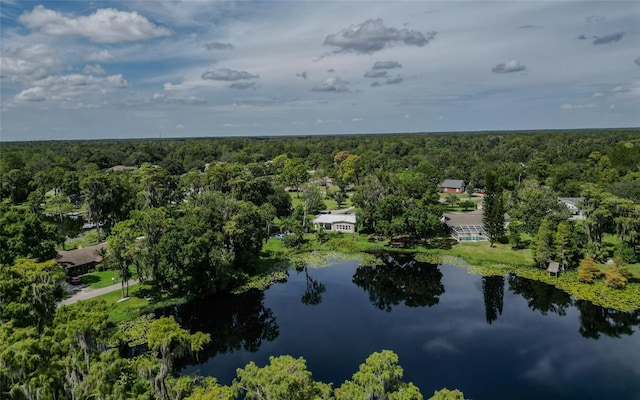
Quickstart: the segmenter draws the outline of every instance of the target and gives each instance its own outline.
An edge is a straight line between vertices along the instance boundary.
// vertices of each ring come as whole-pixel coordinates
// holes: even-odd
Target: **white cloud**
[[[423,348],[426,352],[440,354],[458,354],[462,351],[454,345],[454,344],[447,340],[442,338],[438,338],[427,341],[423,346]]]
[[[595,108],[596,106],[595,104],[591,103],[581,104],[577,104],[565,103],[560,106],[560,109],[565,110],[584,109]]]
[[[326,2],[246,2],[182,1],[148,2],[115,0],[107,2],[37,2],[15,1],[16,8],[2,15],[0,64],[3,140],[20,140],[44,136],[50,121],[65,121],[71,131],[65,138],[113,137],[136,133],[156,136],[161,120],[166,133],[205,132],[214,112],[219,123],[244,123],[245,129],[232,130],[234,134],[380,132],[425,130],[435,122],[438,130],[544,129],[582,127],[637,126],[640,103],[636,59],[640,54],[632,39],[639,21],[630,2],[619,2],[617,7],[590,1],[588,10],[575,2],[442,2],[437,16],[426,14],[423,2],[375,2],[363,9],[361,2],[342,2],[336,6]],[[106,44],[94,43],[89,35],[100,35],[110,23],[97,24],[95,33],[85,33],[86,21],[101,14],[97,9],[109,7],[126,20],[136,12],[151,24],[174,32],[157,40]],[[124,91],[97,83],[54,89],[34,83],[50,76],[82,74],[86,65],[99,65],[107,74],[87,70],[85,75],[101,78],[120,73],[130,83]],[[242,70],[261,79],[219,80],[201,78],[208,68]],[[402,36],[416,31],[426,38],[430,29],[443,32],[424,47],[405,43]],[[592,45],[593,37],[617,32],[627,32],[618,42],[599,46]],[[20,23],[18,16],[46,16],[49,9],[52,18],[31,29]],[[509,60],[517,60],[526,70],[508,73],[489,73],[489,69],[503,62],[505,71],[514,69]],[[607,15],[604,24],[587,26],[585,16]],[[383,77],[369,79],[362,77],[368,70],[389,72]],[[129,106],[136,107],[136,118],[117,118]],[[317,118],[340,120],[350,123],[315,125]],[[340,33],[335,39],[343,45],[324,45],[325,37]],[[385,85],[400,72],[405,82],[399,85]],[[185,131],[174,130],[177,121],[188,121]],[[45,32],[56,27],[73,36]],[[168,98],[151,100],[155,92],[164,93]],[[263,129],[249,129],[252,121],[260,122]],[[314,63],[323,51],[333,54]],[[515,29],[526,25],[537,25],[540,29]],[[582,32],[588,40],[574,40]],[[64,102],[64,111],[52,106]],[[363,122],[351,122],[354,116],[363,118]],[[559,65],[577,66],[581,68],[558,68]],[[307,125],[292,125],[292,119]],[[340,82],[325,79],[339,76]],[[100,106],[88,111],[83,106]],[[206,102],[207,106],[186,106]],[[381,16],[385,23],[374,23]],[[605,95],[592,97],[597,91]]]
[[[186,127],[181,124],[177,124],[176,127],[176,129],[183,129]]]
[[[257,85],[256,82],[235,82],[231,84],[230,83],[229,88],[239,89],[241,90],[250,89],[255,89]]]
[[[90,61],[96,61],[101,62],[114,61],[115,57],[107,50],[99,50],[101,51],[96,51],[89,54],[85,57],[85,60]]]
[[[592,43],[596,45],[608,44],[612,43],[617,42],[622,39],[623,35],[624,37],[624,32],[620,32],[613,34],[609,34],[602,36],[594,36],[594,39]]]
[[[636,85],[630,84],[632,85],[617,86],[612,89],[611,88],[611,93],[617,94],[626,93],[632,92],[640,90],[640,85]]]
[[[205,72],[201,75],[201,78],[204,79],[222,81],[233,81],[254,79],[258,79],[260,75],[255,75],[250,73],[246,71],[242,71],[232,70],[228,68],[222,68],[220,69],[210,69]]]
[[[592,94],[592,98],[597,98],[602,97],[606,96],[604,95],[606,94],[599,92]]]
[[[146,18],[136,12],[125,12],[110,8],[96,10],[93,14],[86,16],[66,16],[59,12],[48,9],[41,5],[37,5],[32,11],[23,13],[18,20],[30,29],[38,29],[45,34],[57,36],[82,36],[98,43],[111,43],[137,41],[171,35],[172,33],[169,29],[155,25]]]
[[[15,99],[19,101],[25,101],[29,102],[36,101],[43,101],[47,100],[47,94],[44,88],[40,87],[34,87],[24,90],[17,95],[16,95]]]
[[[397,77],[387,79],[385,82],[385,84],[390,85],[398,84],[402,83],[403,79],[400,75],[395,76]]]
[[[529,369],[522,374],[522,376],[530,380],[541,382],[546,382],[553,381],[558,370],[557,366],[554,366],[551,356],[546,356],[537,360],[534,366]]]
[[[402,66],[399,62],[395,61],[379,61],[375,62],[372,68],[373,70],[390,69],[397,68],[401,68]]]
[[[626,84],[622,86],[616,86],[610,91],[617,101],[624,102],[628,102],[630,101],[637,104],[640,99],[640,83],[633,83],[629,84]]]
[[[237,128],[248,127],[255,127],[259,126],[259,124],[254,122],[254,123],[247,124],[239,123],[241,124],[235,123],[226,123],[221,126],[225,127]]]
[[[343,120],[329,119],[317,119],[315,123],[318,125],[323,124],[335,124],[343,122],[341,121]]]
[[[341,52],[372,53],[397,44],[401,44],[415,46],[424,46],[435,37],[436,32],[429,32],[426,36],[422,33],[418,31],[405,29],[400,29],[385,26],[383,20],[379,18],[374,20],[370,19],[360,24],[354,25],[326,37],[323,44],[333,46],[340,48],[334,52]]]
[[[123,88],[128,86],[128,84],[120,74],[116,75],[112,75],[104,78],[77,74],[71,74],[69,75],[53,76],[34,82],[34,85],[51,88],[66,87],[100,86],[114,88]]]
[[[526,70],[526,66],[521,64],[518,60],[511,60],[506,63],[500,63],[496,65],[496,66],[492,68],[492,72],[497,73],[510,73],[515,72],[522,71]]]
[[[586,22],[591,23],[600,23],[605,21],[606,19],[606,17],[599,15],[592,15],[586,18]]]
[[[337,93],[348,92],[349,90],[347,86],[350,83],[337,77],[333,77],[331,78],[327,78],[323,81],[320,82],[311,90],[319,92],[335,92]]]
[[[208,42],[203,44],[203,48],[204,47],[208,50],[231,50],[235,47],[232,44],[213,41],[214,42]]]
[[[364,77],[369,78],[380,78],[387,77],[388,73],[388,71],[384,70],[368,70],[364,75]]]
[[[179,103],[189,105],[197,105],[206,104],[207,102],[205,99],[192,95],[182,97],[178,96],[169,96],[163,93],[154,93],[152,97],[152,101],[157,103],[161,103],[172,104]]]
[[[83,69],[83,73],[89,75],[102,75],[106,74],[105,70],[98,64],[92,65],[87,64]]]
[[[47,44],[36,44],[23,46],[13,50],[6,51],[0,58],[0,77],[15,81],[28,81],[45,78],[56,71],[59,67],[59,62],[56,50]]]
[[[107,93],[112,89],[125,88],[128,84],[121,75],[115,75],[104,77],[96,77],[91,75],[71,74],[70,75],[52,76],[32,82],[32,86],[20,92],[13,98],[17,101],[51,101],[63,103],[67,103],[72,101],[76,98],[85,95],[103,95]]]

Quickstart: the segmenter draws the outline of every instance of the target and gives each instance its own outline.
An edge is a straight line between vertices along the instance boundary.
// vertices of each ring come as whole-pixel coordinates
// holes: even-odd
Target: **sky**
[[[131,138],[243,136],[598,128],[640,126],[640,1],[451,1],[443,2],[421,1],[56,1],[52,2],[0,0],[0,141]]]

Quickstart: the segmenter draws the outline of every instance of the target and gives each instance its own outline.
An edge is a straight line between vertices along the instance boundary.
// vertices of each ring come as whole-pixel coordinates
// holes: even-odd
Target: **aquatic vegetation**
[[[415,258],[417,261],[432,264],[442,264],[443,262],[443,256],[439,254],[427,253],[418,253],[420,254],[416,254]]]
[[[299,265],[311,268],[320,268],[329,266],[333,264],[337,261],[347,261],[354,260],[363,261],[376,257],[370,254],[358,252],[321,251],[313,251],[309,252],[292,254],[287,257],[287,261],[293,266]]]
[[[521,267],[503,264],[477,266],[462,262],[458,259],[445,257],[443,261],[447,264],[466,268],[470,273],[486,276],[504,275],[511,274],[549,284],[568,293],[578,300],[586,300],[601,306],[621,311],[629,311],[640,309],[640,284],[635,282],[628,283],[624,288],[616,289],[609,286],[606,281],[599,279],[590,284],[579,282],[578,271],[562,271],[558,277],[551,277],[546,270],[530,267]]]
[[[265,290],[275,283],[281,281],[286,281],[288,275],[286,270],[276,270],[268,273],[251,277],[248,281],[241,285],[235,288],[231,293],[237,294],[246,292],[252,289]]]

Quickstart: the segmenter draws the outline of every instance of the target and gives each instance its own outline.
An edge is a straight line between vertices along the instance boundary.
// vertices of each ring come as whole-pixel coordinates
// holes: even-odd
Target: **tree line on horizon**
[[[64,239],[44,217],[43,204],[59,216],[81,207],[98,228],[98,238],[108,241],[108,261],[126,282],[133,273],[157,291],[178,297],[193,298],[226,291],[258,272],[260,252],[275,228],[293,231],[291,246],[304,241],[311,216],[323,208],[322,199],[330,194],[339,205],[348,197],[358,211],[359,232],[376,237],[405,237],[416,243],[443,236],[438,184],[445,179],[462,179],[472,187],[486,188],[485,221],[493,242],[509,242],[514,249],[530,247],[540,267],[554,259],[571,269],[589,259],[602,261],[611,255],[603,242],[604,234],[614,234],[618,241],[614,256],[619,264],[638,262],[640,222],[640,137],[638,129],[604,131],[417,135],[375,135],[296,138],[245,138],[5,143],[0,154],[0,261],[3,277],[0,300],[0,368],[3,394],[15,398],[87,398],[99,392],[106,398],[210,398],[212,392],[228,398],[255,398],[271,390],[275,399],[281,391],[303,386],[311,397],[358,398],[378,389],[377,398],[422,398],[416,388],[401,382],[393,355],[385,353],[382,372],[365,363],[365,372],[334,391],[312,380],[299,359],[272,360],[273,369],[293,368],[302,375],[293,375],[285,388],[265,388],[265,376],[279,372],[248,365],[238,376],[239,386],[226,387],[206,378],[194,386],[172,374],[175,358],[199,351],[209,339],[205,334],[189,333],[169,318],[138,322],[131,329],[136,338],[118,339],[116,327],[109,324],[104,306],[93,304],[56,310],[55,303],[62,296],[59,279],[64,275],[52,260]],[[557,200],[558,196],[583,197],[584,223],[573,222]],[[145,343],[152,352],[138,360],[119,357],[117,343]],[[499,294],[487,302],[487,320],[501,311]],[[628,271],[616,268],[612,281],[623,287]],[[380,388],[373,390],[376,373],[391,377]],[[320,188],[328,176],[336,189]],[[296,207],[285,188],[295,191]],[[584,282],[595,279],[595,273],[584,275]],[[495,282],[487,282],[487,292],[491,294]],[[511,216],[505,231],[504,211]]]

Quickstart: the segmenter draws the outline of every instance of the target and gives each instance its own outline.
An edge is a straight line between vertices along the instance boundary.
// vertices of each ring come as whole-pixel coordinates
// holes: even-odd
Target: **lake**
[[[415,383],[427,399],[436,390],[446,387],[461,389],[471,399],[640,399],[640,312],[619,312],[574,299],[566,293],[546,284],[516,277],[480,277],[456,266],[419,263],[410,258],[385,257],[382,267],[359,266],[357,261],[341,261],[325,268],[290,271],[287,282],[275,284],[264,292],[254,291],[239,295],[222,295],[162,310],[161,315],[173,314],[181,324],[192,331],[199,330],[211,333],[212,342],[199,357],[200,364],[183,366],[182,372],[214,376],[229,385],[235,376],[235,370],[252,361],[263,367],[271,356],[286,354],[305,358],[315,380],[333,383],[335,388],[351,376],[371,352],[389,349],[397,353],[404,371],[404,380]]]

